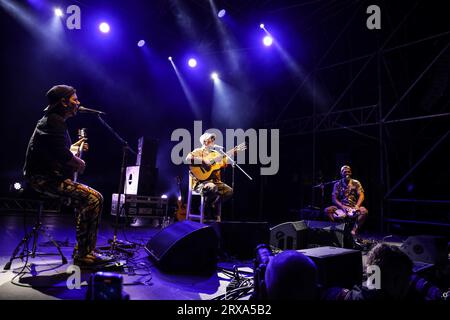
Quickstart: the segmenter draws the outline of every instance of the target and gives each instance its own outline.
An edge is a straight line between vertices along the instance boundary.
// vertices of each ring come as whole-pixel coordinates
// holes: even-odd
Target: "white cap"
[[[210,138],[214,137],[214,139],[216,138],[216,134],[214,133],[206,132],[200,136],[199,140],[202,145],[204,144],[204,141]]]

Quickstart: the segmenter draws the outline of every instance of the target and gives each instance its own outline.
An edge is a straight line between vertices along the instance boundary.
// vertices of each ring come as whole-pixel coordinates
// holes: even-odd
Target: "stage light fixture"
[[[195,58],[191,58],[188,60],[188,64],[191,68],[195,68],[197,65],[197,60]]]
[[[14,190],[18,191],[22,189],[22,186],[20,182],[15,182],[13,185]]]
[[[215,82],[219,77],[219,76],[217,72],[213,72],[211,73],[211,77]]]
[[[262,29],[266,28],[265,27],[265,26],[262,22],[260,25],[261,30]]]
[[[273,39],[272,37],[267,35],[267,37],[266,35],[263,39],[263,44],[266,46],[271,46],[273,43]]]
[[[225,9],[221,9],[218,13],[218,17],[221,18],[225,16],[226,14],[226,10]]]
[[[110,31],[110,27],[108,23],[104,22],[102,22],[99,26],[99,30],[103,33],[108,33]]]
[[[142,40],[138,41],[137,45],[139,46],[137,47],[143,47],[145,44],[145,40]]]
[[[161,196],[162,199],[166,199],[169,197],[165,194],[164,194],[162,195]]]
[[[172,57],[170,55],[168,58],[169,61],[172,61]]]
[[[64,14],[61,8],[55,8],[54,10],[54,14],[59,17],[62,17]]]

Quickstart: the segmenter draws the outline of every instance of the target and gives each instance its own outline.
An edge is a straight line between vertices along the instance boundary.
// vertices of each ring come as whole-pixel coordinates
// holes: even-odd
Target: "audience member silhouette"
[[[309,301],[318,299],[319,295],[318,290],[318,273],[316,265],[311,259],[299,252],[292,250],[287,250],[271,258],[267,266],[265,274],[265,280],[268,300],[302,300]]]
[[[410,282],[413,270],[413,264],[410,258],[396,246],[382,243],[374,247],[368,254],[366,262],[366,266],[378,266],[380,275],[379,279],[380,283],[372,283],[369,287],[366,285],[355,285],[352,289],[334,288],[328,288],[321,293],[321,298],[325,300],[406,300],[410,286]]]

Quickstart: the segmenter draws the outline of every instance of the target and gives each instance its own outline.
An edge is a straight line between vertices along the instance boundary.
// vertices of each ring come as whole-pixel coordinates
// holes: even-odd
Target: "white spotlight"
[[[211,73],[211,77],[215,82],[219,77],[219,76],[217,72],[213,72]]]
[[[54,14],[59,17],[62,17],[64,15],[62,10],[60,9],[62,8],[55,8],[54,10]]]
[[[192,68],[193,68],[197,66],[197,60],[193,58],[191,58],[190,60],[189,58],[188,65]]]
[[[162,194],[164,195],[161,195],[162,200],[163,199],[167,199],[168,198],[166,194]]]
[[[102,22],[101,24],[100,22],[99,29],[102,33],[109,33],[110,29],[110,27],[108,23],[104,22]]]
[[[172,57],[170,56],[169,55],[168,60],[172,61]]]
[[[17,182],[16,181],[13,185],[14,190],[19,191],[22,187],[21,183]]]
[[[263,39],[263,44],[266,46],[271,46],[273,42],[273,38],[270,36],[265,36]]]
[[[260,25],[261,30],[262,28],[263,30],[265,26],[262,22]]]

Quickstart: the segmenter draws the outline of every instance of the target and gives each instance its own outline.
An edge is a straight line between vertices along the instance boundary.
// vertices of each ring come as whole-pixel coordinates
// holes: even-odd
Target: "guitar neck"
[[[234,149],[235,148],[231,149],[226,152],[224,153],[226,154],[220,153],[223,157],[224,158],[228,156],[230,157],[232,156],[234,152]]]

